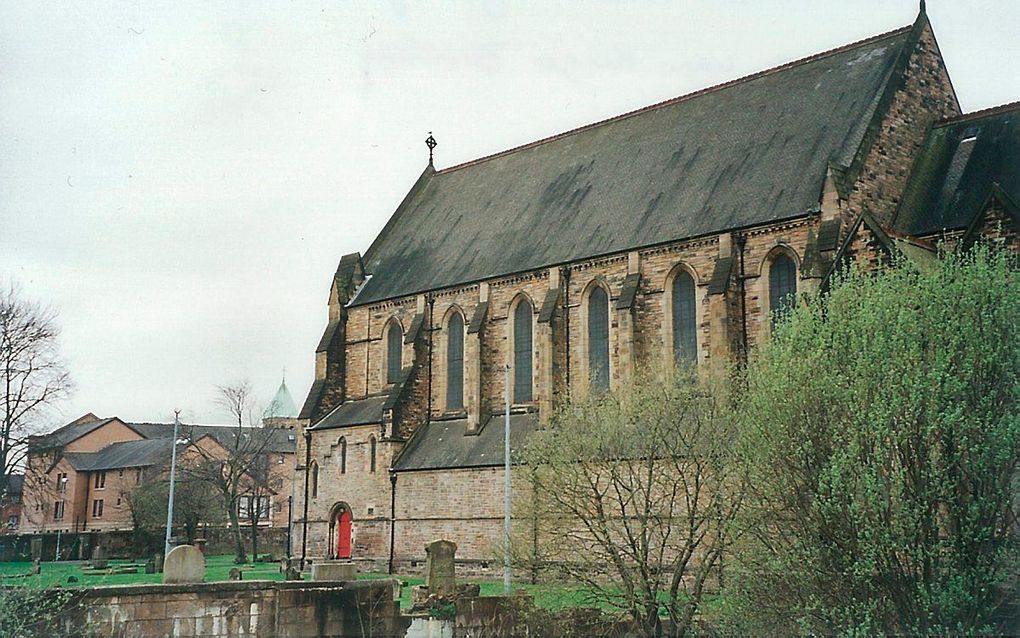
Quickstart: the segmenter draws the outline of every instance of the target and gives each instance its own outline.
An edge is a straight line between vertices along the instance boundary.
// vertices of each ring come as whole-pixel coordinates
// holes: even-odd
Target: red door
[[[351,542],[352,520],[351,511],[345,510],[340,513],[337,529],[337,558],[343,559],[347,559],[351,558]]]

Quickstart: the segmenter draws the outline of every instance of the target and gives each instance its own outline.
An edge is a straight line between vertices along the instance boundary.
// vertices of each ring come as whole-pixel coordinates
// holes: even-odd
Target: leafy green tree
[[[745,508],[743,521],[755,539],[741,550],[736,616],[760,623],[744,630],[869,633],[968,633],[990,629],[1011,567],[1016,568],[1017,491],[1020,462],[1020,271],[1010,254],[981,246],[922,265],[900,263],[876,273],[849,272],[838,279],[828,294],[807,300],[795,308],[751,361],[743,404],[743,446],[751,466],[754,507]]]
[[[591,597],[587,602],[628,615],[641,635],[656,636],[663,634],[662,616],[669,617],[669,635],[682,636],[691,631],[706,592],[717,585],[723,554],[732,540],[729,532],[744,492],[744,479],[734,443],[734,429],[725,397],[704,383],[695,384],[684,378],[671,383],[666,375],[644,374],[610,394],[596,394],[565,407],[557,414],[551,427],[532,436],[520,458],[524,463],[515,488],[526,494],[517,511],[519,536],[515,541],[520,566],[550,570],[559,579],[582,584]]]
[[[182,528],[189,543],[194,542],[200,524],[220,524],[227,518],[221,502],[205,482],[190,476],[187,471],[179,468],[174,491],[174,528]],[[165,527],[169,494],[169,478],[165,472],[144,481],[126,496],[136,530],[151,534],[155,532],[154,536],[162,540],[162,531]]]

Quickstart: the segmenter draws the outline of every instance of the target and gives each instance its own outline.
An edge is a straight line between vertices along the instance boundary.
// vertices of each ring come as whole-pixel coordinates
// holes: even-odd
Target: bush
[[[969,253],[948,256],[923,269],[903,262],[874,274],[850,272],[837,281],[829,294],[807,301],[792,311],[751,362],[742,409],[742,445],[751,468],[754,506],[744,510],[743,524],[754,538],[738,552],[733,613],[744,631],[887,633],[979,632],[988,629],[1003,595],[1002,582],[1017,559],[1015,498],[1020,464],[1020,276],[1014,256],[981,246]]]

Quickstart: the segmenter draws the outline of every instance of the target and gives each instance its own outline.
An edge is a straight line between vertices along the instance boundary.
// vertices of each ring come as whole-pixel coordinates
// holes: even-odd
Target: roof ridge
[[[956,123],[968,121],[1009,111],[1020,110],[1020,101],[1011,102],[971,112],[945,118],[936,122],[932,127],[940,127]]]
[[[435,174],[442,175],[557,140],[607,124],[623,120],[640,114],[676,104],[707,94],[715,92],[822,59],[882,40],[894,37],[910,31],[915,26],[911,24],[883,33],[772,67],[675,97],[540,139],[439,170]]]

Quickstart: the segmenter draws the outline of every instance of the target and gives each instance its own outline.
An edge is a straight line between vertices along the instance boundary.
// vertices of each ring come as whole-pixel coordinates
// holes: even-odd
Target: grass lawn
[[[553,610],[576,606],[589,607],[594,606],[587,597],[587,591],[582,587],[558,583],[543,583],[535,585],[514,582],[512,592],[524,591],[534,597],[535,603],[537,607]],[[390,575],[383,573],[368,573],[359,575],[359,579],[378,579],[395,577],[405,584],[401,591],[401,609],[408,610],[411,605],[411,588],[424,582],[423,577],[411,576]],[[480,587],[480,595],[485,596],[503,595],[503,581],[483,580],[468,577],[457,579],[461,582],[477,583]]]
[[[46,587],[58,584],[64,587],[79,587],[113,585],[154,584],[161,582],[162,574],[145,574],[143,561],[109,560],[110,566],[137,565],[137,573],[130,574],[98,574],[84,573],[80,562],[42,562],[40,574],[19,578],[7,578],[13,575],[30,573],[33,565],[29,562],[18,562],[0,563],[0,581],[0,585],[8,585],[34,587]],[[205,578],[206,582],[224,581],[229,580],[228,573],[231,568],[238,567],[243,571],[245,580],[283,580],[284,575],[280,573],[278,563],[265,563],[249,564],[238,566],[233,563],[233,555],[207,556],[206,574]],[[78,583],[67,583],[68,577],[73,575],[78,578]]]

